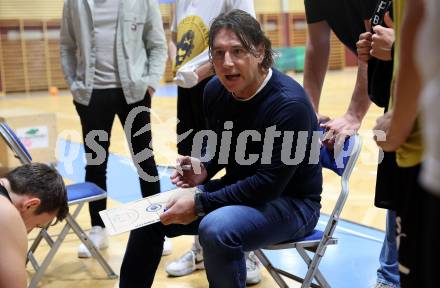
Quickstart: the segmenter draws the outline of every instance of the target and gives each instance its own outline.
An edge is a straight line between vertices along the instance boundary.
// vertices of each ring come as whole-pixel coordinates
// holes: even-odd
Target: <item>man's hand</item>
[[[196,186],[203,183],[207,177],[207,172],[203,164],[200,160],[189,156],[179,156],[176,165],[176,169],[171,177],[171,182],[177,186],[183,188],[195,187]]]
[[[355,134],[361,126],[361,122],[358,118],[351,115],[347,113],[343,116],[329,121],[321,124],[320,126],[326,129],[323,142],[330,147],[334,146],[336,144],[337,147],[343,144],[346,138]]]
[[[150,97],[150,98],[154,95],[155,91],[155,89],[149,86],[148,86],[147,90]]]
[[[378,25],[373,28],[375,34],[372,35],[371,49],[370,52],[371,56],[384,61],[388,61],[392,60],[392,46],[394,42],[395,37],[394,36],[394,28],[388,28]]]
[[[371,59],[371,55],[370,53],[372,42],[372,33],[368,32],[365,32],[361,34],[360,33],[359,40],[356,44],[357,48],[357,52],[359,61],[366,62]]]
[[[385,151],[389,152],[394,151],[401,145],[396,136],[390,129],[393,115],[393,111],[389,111],[380,117],[376,120],[376,125],[373,129],[373,131],[383,131],[384,134],[386,138],[384,139],[380,139],[376,136],[374,136],[374,139],[377,145]]]
[[[317,119],[318,117],[318,122],[319,124],[324,123],[325,123],[331,120],[332,119],[328,116],[316,113]]]
[[[195,208],[194,197],[194,193],[189,193],[178,196],[170,201],[167,205],[167,210],[163,213],[162,213],[160,217],[160,221],[165,225],[174,224],[181,224],[186,225],[192,222],[197,218]]]

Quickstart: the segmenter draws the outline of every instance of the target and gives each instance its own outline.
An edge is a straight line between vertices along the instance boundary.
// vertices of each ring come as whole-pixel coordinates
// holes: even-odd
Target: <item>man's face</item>
[[[233,93],[237,98],[246,99],[250,97],[256,92],[265,76],[265,73],[260,69],[259,64],[262,62],[264,54],[262,51],[261,47],[257,47],[258,56],[255,56],[244,48],[238,37],[233,31],[223,28],[217,33],[213,42],[212,53],[212,59],[216,74],[227,90]]]
[[[48,212],[37,214],[36,211],[40,203],[40,199],[25,196],[23,196],[27,198],[20,207],[19,211],[22,218],[26,227],[28,234],[33,229],[37,227],[41,228],[46,226],[51,223],[56,216],[56,211],[48,213]]]
[[[27,233],[30,233],[35,227],[41,228],[45,227],[50,224],[55,217],[56,217],[56,213],[50,213],[44,212],[46,213],[37,214],[31,213],[33,214],[29,217],[23,218],[26,227]]]

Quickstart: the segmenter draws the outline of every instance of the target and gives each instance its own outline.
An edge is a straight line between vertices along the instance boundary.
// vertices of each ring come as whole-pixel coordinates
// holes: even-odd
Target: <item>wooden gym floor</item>
[[[370,131],[374,124],[376,118],[383,114],[381,110],[372,105],[359,132],[363,138],[363,151],[353,174],[350,187],[351,191],[346,205],[342,214],[342,218],[368,226],[384,229],[385,223],[385,210],[375,208],[373,204],[378,150],[374,142]],[[57,288],[62,287],[83,287],[106,288],[118,287],[118,280],[106,280],[106,275],[95,260],[77,258],[76,251],[79,241],[74,235],[69,235],[56,255],[39,287]],[[68,136],[69,140],[80,142],[80,124],[72,100],[68,91],[61,91],[59,96],[51,96],[47,93],[35,93],[31,95],[10,95],[0,98],[0,111],[4,109],[26,109],[56,113],[59,138]],[[175,141],[176,107],[176,97],[154,96],[152,106],[153,140],[156,162],[164,165],[173,164],[176,156]],[[357,70],[350,68],[340,71],[332,71],[328,72],[324,86],[320,109],[320,113],[333,117],[342,115],[347,107],[353,90]],[[156,276],[154,287],[165,288],[207,287],[206,275],[202,270],[185,277],[175,278],[167,277],[164,268],[165,263],[173,260],[190,248],[193,239],[188,236],[182,236],[172,240],[173,244],[173,255],[163,257]],[[128,234],[112,237],[110,247],[102,253],[118,274],[122,259]],[[120,123],[116,121],[112,133],[111,152],[123,156],[130,156]],[[327,189],[323,196],[323,213],[328,213],[336,200],[336,184],[329,180],[324,180]],[[264,270],[261,284],[252,287],[259,288],[275,287],[275,283]],[[78,218],[82,228],[90,228],[87,208],[85,206]],[[291,74],[296,79],[302,83],[302,74]],[[118,205],[115,201],[109,199],[109,206]],[[56,233],[61,227],[54,227],[51,233]],[[29,264],[28,270],[30,275],[34,272]],[[36,236],[32,233],[30,239]]]

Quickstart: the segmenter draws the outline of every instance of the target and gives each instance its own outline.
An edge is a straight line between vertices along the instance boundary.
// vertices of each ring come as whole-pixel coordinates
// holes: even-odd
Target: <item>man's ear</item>
[[[28,210],[32,209],[34,210],[41,204],[41,200],[40,199],[35,197],[33,197],[26,199],[23,203],[23,209]]]

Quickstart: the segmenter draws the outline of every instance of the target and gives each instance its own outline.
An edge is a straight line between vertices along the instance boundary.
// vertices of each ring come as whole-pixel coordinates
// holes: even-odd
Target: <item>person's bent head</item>
[[[216,74],[224,86],[237,97],[245,99],[250,97],[256,92],[263,81],[269,69],[273,64],[273,52],[270,41],[265,35],[256,19],[246,12],[237,9],[226,13],[221,14],[215,18],[211,25],[209,33],[209,50],[210,58]]]
[[[14,169],[5,176],[8,182],[13,203],[19,211],[28,232],[37,227],[43,227],[49,225],[55,217],[60,221],[64,219],[68,213],[67,192],[61,175],[53,168],[45,164],[37,163],[31,163]]]

